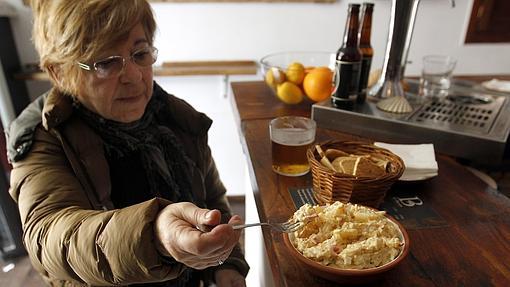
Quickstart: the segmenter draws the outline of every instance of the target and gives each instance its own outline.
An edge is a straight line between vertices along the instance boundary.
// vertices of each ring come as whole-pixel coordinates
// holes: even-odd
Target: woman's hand
[[[240,236],[240,231],[234,231],[229,224],[237,224],[241,223],[240,217],[236,215],[231,218],[228,224],[220,224],[221,216],[220,212],[217,210],[202,209],[191,203],[187,202],[181,202],[168,205],[159,213],[154,226],[155,238],[158,240],[156,244],[159,252],[164,255],[173,257],[175,260],[195,269],[203,269],[213,266],[217,266],[227,258],[238,241]],[[215,227],[209,232],[202,232],[195,227],[201,224]]]
[[[215,278],[216,286],[221,287],[245,287],[246,285],[245,279],[237,270],[229,269],[218,269],[215,273]]]

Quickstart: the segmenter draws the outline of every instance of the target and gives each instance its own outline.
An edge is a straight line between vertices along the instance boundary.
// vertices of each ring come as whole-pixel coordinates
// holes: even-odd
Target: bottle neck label
[[[337,60],[336,65],[334,76],[334,80],[335,86],[334,90],[332,94],[332,98],[347,99],[355,99],[357,95],[358,91],[360,75],[361,65],[361,61],[353,62],[349,62]]]
[[[341,65],[352,65],[361,64],[361,61],[348,61],[336,60],[336,66]]]

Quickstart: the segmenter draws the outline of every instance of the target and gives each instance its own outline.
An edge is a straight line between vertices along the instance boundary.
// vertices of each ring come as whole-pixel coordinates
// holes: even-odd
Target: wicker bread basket
[[[395,181],[401,176],[405,168],[404,164],[401,158],[389,151],[371,144],[361,142],[347,141],[330,141],[319,144],[324,151],[331,148],[343,151],[350,154],[357,155],[372,155],[389,161],[386,171],[382,176],[374,177],[359,177],[348,174],[336,172],[326,167],[320,163],[320,157],[314,146],[308,149],[307,153],[307,157],[311,167],[313,182],[313,193],[316,201],[320,204],[330,203],[336,201],[356,203],[377,208],[383,200],[387,192]]]

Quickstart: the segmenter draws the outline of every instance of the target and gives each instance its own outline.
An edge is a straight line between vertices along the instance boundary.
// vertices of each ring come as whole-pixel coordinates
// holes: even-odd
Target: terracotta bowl
[[[302,253],[295,248],[290,239],[294,234],[283,233],[284,242],[292,256],[298,260],[304,268],[308,270],[315,275],[335,282],[346,284],[362,284],[380,279],[384,274],[394,268],[403,261],[409,252],[409,237],[405,229],[400,223],[390,216],[386,215],[389,220],[398,226],[401,234],[401,239],[404,243],[400,252],[394,260],[384,265],[378,267],[358,270],[359,269],[343,269],[335,267],[325,266],[302,255]]]

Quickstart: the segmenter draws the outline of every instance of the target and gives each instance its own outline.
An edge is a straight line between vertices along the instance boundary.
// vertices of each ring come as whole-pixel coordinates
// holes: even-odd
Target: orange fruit
[[[311,100],[316,102],[324,100],[330,96],[332,92],[333,88],[332,82],[333,76],[333,72],[327,67],[317,67],[310,71],[305,77],[303,83],[303,88],[305,93]]]
[[[313,66],[308,66],[306,67],[305,68],[305,76],[314,69],[316,68]]]

